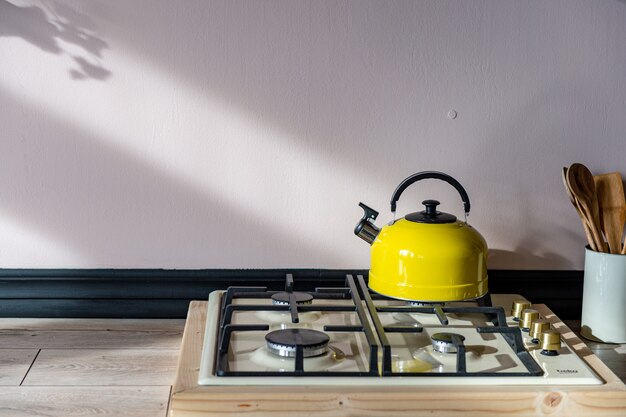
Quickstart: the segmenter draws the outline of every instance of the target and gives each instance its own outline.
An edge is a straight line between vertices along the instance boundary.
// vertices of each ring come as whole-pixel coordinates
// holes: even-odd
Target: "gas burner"
[[[432,311],[436,316],[442,325],[448,325],[449,321],[443,309],[446,303],[440,302],[435,302],[413,301],[406,301],[406,304],[411,307],[421,308],[432,309]]]
[[[289,357],[284,357],[278,356],[270,352],[267,346],[262,346],[250,354],[250,361],[266,371],[289,372],[294,370],[294,359]],[[329,344],[329,351],[325,354],[318,356],[303,359],[303,370],[307,372],[328,372],[332,370],[337,371],[345,364],[345,355],[342,351],[332,347]]]
[[[323,332],[309,329],[292,328],[277,330],[273,331],[265,335],[268,350],[275,355],[283,357],[295,357],[297,347],[301,346],[303,350],[303,357],[306,358],[318,356],[325,354],[328,350],[328,344],[330,340],[329,336]]]
[[[457,353],[457,345],[465,340],[465,337],[459,334],[453,333],[443,332],[441,333],[436,333],[431,336],[433,348],[436,351],[442,353]],[[455,336],[457,338],[457,342],[455,345],[454,340]]]
[[[295,301],[297,305],[306,305],[311,304],[314,297],[310,294],[302,292],[287,292],[285,291],[276,293],[271,296],[272,302],[275,305],[289,305],[290,299],[290,293],[295,297]]]
[[[443,302],[434,302],[414,301],[408,301],[406,302],[408,306],[417,307],[428,307],[443,306],[446,304]]]

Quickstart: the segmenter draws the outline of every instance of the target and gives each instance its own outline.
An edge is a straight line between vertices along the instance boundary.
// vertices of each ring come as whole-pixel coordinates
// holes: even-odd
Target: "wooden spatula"
[[[585,165],[578,163],[573,163],[567,170],[567,180],[569,188],[571,192],[578,204],[588,224],[593,238],[599,251],[608,253],[608,249],[602,235],[599,217],[599,208],[598,204],[595,184],[593,176],[589,170]]]
[[[611,254],[619,254],[622,250],[622,237],[624,229],[624,222],[623,209],[626,203],[621,175],[618,171],[613,173],[603,174],[594,176],[597,196],[601,215],[600,218],[601,227],[608,243]]]
[[[622,216],[621,218],[623,223],[626,225],[626,204],[625,204],[622,209]],[[626,239],[624,240],[622,244],[622,249],[621,253],[622,255],[626,255]]]
[[[569,198],[572,204],[575,208],[582,222],[584,231],[588,241],[590,248],[594,251],[598,251],[601,250],[597,247],[589,226],[588,222],[579,205],[572,193],[569,186],[567,179],[567,174],[568,168],[563,166],[562,171],[562,180]]]

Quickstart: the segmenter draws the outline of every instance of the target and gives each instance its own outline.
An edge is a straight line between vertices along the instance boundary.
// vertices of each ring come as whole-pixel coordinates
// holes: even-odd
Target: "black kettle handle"
[[[470,210],[470,202],[468,194],[459,182],[452,177],[444,173],[435,171],[422,171],[424,172],[419,172],[410,176],[400,183],[392,195],[391,204],[391,212],[395,214],[396,208],[396,204],[400,197],[400,196],[405,189],[412,184],[420,180],[427,179],[437,179],[442,180],[450,184],[458,191],[461,196],[464,206],[465,213],[468,214]]]

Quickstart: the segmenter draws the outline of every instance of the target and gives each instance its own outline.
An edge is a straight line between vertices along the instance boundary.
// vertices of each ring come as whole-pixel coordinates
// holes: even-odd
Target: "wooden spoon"
[[[587,220],[573,194],[568,184],[567,178],[567,174],[568,168],[563,166],[562,173],[562,180],[571,203],[572,203],[576,210],[581,220],[587,240],[591,249],[595,251],[598,251]]]
[[[599,209],[601,214],[600,221],[601,226],[608,243],[610,253],[615,254],[619,254],[622,250],[622,237],[624,229],[623,208],[626,203],[621,175],[618,171],[613,173],[593,176],[598,198]]]
[[[590,227],[591,232],[597,247],[599,251],[606,252],[605,243],[600,231],[599,218],[599,210],[597,204],[597,199],[595,189],[595,184],[591,172],[583,165],[579,163],[574,163],[569,168],[567,172],[567,181],[573,196],[580,206],[585,217]]]
[[[625,224],[626,226],[626,203],[622,208],[622,217],[621,217],[623,224]],[[625,239],[622,245],[621,255],[626,255],[626,239]]]

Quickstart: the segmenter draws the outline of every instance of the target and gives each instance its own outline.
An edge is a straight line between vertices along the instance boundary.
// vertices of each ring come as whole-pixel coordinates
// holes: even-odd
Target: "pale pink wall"
[[[455,176],[467,189],[474,205],[469,221],[484,235],[493,252],[491,268],[582,269],[584,234],[561,185],[560,167],[582,160],[595,172],[626,171],[626,4],[622,1],[203,1],[90,1],[24,2],[0,0],[0,267],[170,267],[175,268],[368,267],[368,247],[351,233],[360,215],[359,200],[381,210],[381,224],[390,220],[388,201],[395,186],[408,175],[421,170],[441,170]],[[415,211],[424,197],[441,198],[443,210],[461,215],[461,202],[449,186],[430,181],[406,192],[398,211]],[[459,114],[454,120],[446,117],[451,108]]]

